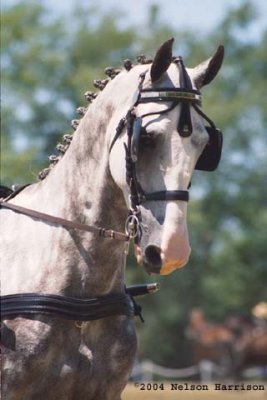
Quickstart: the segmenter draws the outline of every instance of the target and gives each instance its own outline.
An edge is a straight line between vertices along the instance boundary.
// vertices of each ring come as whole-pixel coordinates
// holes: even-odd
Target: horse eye
[[[152,147],[150,146],[154,144],[153,143],[154,137],[153,132],[147,132],[147,130],[146,129],[142,127],[141,133],[140,136],[140,140],[142,147]]]

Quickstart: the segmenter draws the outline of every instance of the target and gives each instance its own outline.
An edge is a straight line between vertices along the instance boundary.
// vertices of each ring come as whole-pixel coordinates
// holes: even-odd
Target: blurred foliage
[[[221,321],[232,312],[249,313],[254,304],[267,299],[267,245],[267,138],[266,134],[267,108],[264,100],[267,77],[267,32],[257,41],[243,40],[251,25],[257,21],[257,12],[252,3],[246,2],[239,8],[230,10],[216,30],[203,36],[191,31],[174,31],[160,19],[160,9],[152,4],[147,23],[143,26],[130,26],[121,28],[120,21],[124,16],[117,12],[104,14],[93,7],[76,3],[74,9],[62,16],[52,15],[43,3],[32,1],[19,1],[16,5],[3,7],[2,14],[2,154],[1,159],[3,184],[32,182],[39,169],[46,164],[46,159],[60,137],[70,129],[68,121],[74,117],[76,107],[84,101],[82,93],[93,88],[92,79],[104,78],[103,68],[110,65],[117,66],[125,58],[133,58],[142,51],[152,55],[160,43],[172,36],[176,38],[175,53],[185,55],[187,65],[193,66],[210,56],[219,43],[224,43],[226,48],[225,64],[215,82],[204,90],[204,109],[224,132],[224,150],[219,170],[211,174],[195,172],[192,182],[191,199],[189,206],[189,227],[192,249],[192,255],[188,266],[168,277],[156,277],[162,288],[160,293],[141,300],[146,322],[143,326],[137,322],[140,339],[140,357],[152,359],[160,364],[177,367],[190,364],[190,348],[184,333],[190,311],[193,307],[200,306],[211,320]],[[128,262],[127,284],[153,280],[135,262],[132,254]]]

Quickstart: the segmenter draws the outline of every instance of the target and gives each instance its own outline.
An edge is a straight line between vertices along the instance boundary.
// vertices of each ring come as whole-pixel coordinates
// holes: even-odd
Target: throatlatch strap
[[[169,190],[167,191],[160,191],[148,193],[143,193],[140,198],[140,202],[142,203],[148,201],[177,201],[177,200],[189,202],[189,194],[188,190]]]

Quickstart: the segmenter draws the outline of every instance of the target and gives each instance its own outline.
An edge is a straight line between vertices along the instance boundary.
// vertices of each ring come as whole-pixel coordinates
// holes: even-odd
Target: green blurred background
[[[187,267],[168,276],[157,278],[162,291],[141,300],[146,324],[137,323],[139,338],[139,359],[149,358],[157,363],[170,367],[183,367],[191,364],[190,349],[185,333],[190,311],[193,307],[201,307],[210,321],[222,321],[233,312],[250,314],[252,306],[267,299],[267,114],[266,100],[267,66],[267,31],[262,25],[262,6],[265,1],[215,1],[221,10],[215,21],[207,0],[201,2],[205,15],[199,24],[195,14],[185,16],[186,24],[175,24],[175,13],[178,21],[184,19],[179,12],[184,12],[187,2],[180,7],[181,1],[136,1],[136,8],[126,2],[114,1],[112,7],[106,2],[82,2],[66,1],[57,6],[50,1],[13,1],[3,0],[1,16],[2,122],[1,180],[3,184],[35,182],[39,170],[47,165],[47,157],[54,152],[55,145],[65,133],[71,132],[70,120],[75,118],[76,107],[85,104],[83,92],[93,89],[92,80],[105,78],[104,68],[111,65],[117,67],[125,57],[133,60],[140,52],[152,57],[160,43],[171,37],[175,37],[174,53],[183,55],[187,66],[193,66],[209,57],[221,42],[226,48],[225,64],[215,82],[203,90],[204,110],[224,132],[224,149],[219,169],[213,173],[194,172],[188,218],[192,255]],[[127,268],[127,284],[152,281],[130,256]],[[192,1],[188,1],[188,7],[193,10]]]

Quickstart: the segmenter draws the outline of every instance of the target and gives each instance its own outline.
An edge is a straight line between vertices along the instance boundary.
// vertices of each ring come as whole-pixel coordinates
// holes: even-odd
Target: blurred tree
[[[74,9],[63,18],[51,14],[44,4],[33,1],[20,1],[14,6],[5,6],[2,11],[2,148],[2,179],[6,184],[32,181],[62,134],[68,132],[69,120],[73,118],[76,107],[81,103],[83,91],[93,89],[92,80],[104,76],[103,69],[109,65],[117,65],[125,58],[132,58],[140,52],[148,52],[152,56],[159,43],[172,36],[176,37],[175,54],[184,54],[187,65],[193,66],[209,57],[219,43],[224,43],[226,47],[225,65],[216,80],[204,93],[204,109],[224,132],[224,150],[222,160],[218,170],[212,174],[196,172],[193,177],[189,210],[189,227],[192,249],[192,255],[188,266],[168,277],[156,278],[162,285],[161,293],[142,299],[147,324],[137,326],[140,334],[140,357],[152,358],[156,362],[171,366],[182,366],[190,363],[185,329],[190,309],[195,306],[202,307],[210,318],[221,321],[231,311],[248,312],[259,301],[266,299],[267,257],[266,237],[267,227],[267,175],[267,141],[266,134],[267,110],[263,92],[266,86],[267,72],[266,31],[258,42],[245,39],[251,24],[257,20],[256,11],[248,1],[240,7],[230,11],[217,29],[205,36],[193,32],[173,31],[160,19],[160,9],[152,4],[146,26],[120,28],[120,14],[100,14],[96,8],[75,3]],[[128,264],[128,283],[152,281],[135,262],[131,254]]]

